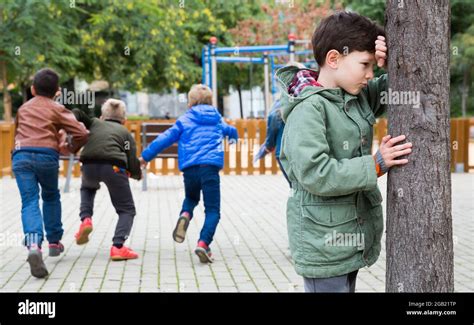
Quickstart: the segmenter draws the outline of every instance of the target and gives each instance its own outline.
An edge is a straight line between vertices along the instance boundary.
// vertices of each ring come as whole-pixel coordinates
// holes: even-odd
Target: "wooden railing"
[[[245,120],[239,119],[237,120],[227,120],[227,123],[236,127],[240,138],[238,143],[230,145],[226,141],[224,145],[224,164],[223,173],[241,175],[266,174],[276,174],[280,172],[274,155],[268,155],[254,166],[252,161],[254,150],[258,150],[259,146],[263,143],[266,136],[266,120],[251,119]],[[474,123],[474,119],[452,118],[451,123],[451,165],[453,170],[457,163],[463,163],[465,172],[474,169],[474,165],[469,165],[469,129]],[[0,176],[11,175],[11,157],[10,153],[14,146],[14,123],[0,123]],[[148,167],[149,172],[164,175],[179,174],[177,162],[175,158],[157,158],[150,163]],[[142,121],[127,121],[125,126],[134,136],[137,146],[138,155],[143,149],[140,134]],[[379,119],[375,126],[374,139],[378,145],[387,131],[387,120]],[[67,169],[68,161],[62,161],[60,172],[63,176]],[[150,120],[144,122],[173,123],[175,120]],[[79,165],[75,164],[73,174],[76,178],[80,173]]]
[[[0,125],[0,176],[11,175],[11,152],[14,147],[14,139],[15,127],[14,123],[8,123],[2,122]]]
[[[470,127],[474,125],[474,119],[458,118],[452,118],[451,121],[451,128],[450,132],[451,142],[451,167],[453,171],[457,163],[463,163],[463,168],[464,172],[469,172],[469,170],[474,169],[474,165],[469,165],[469,152],[470,146],[474,146],[470,138]]]

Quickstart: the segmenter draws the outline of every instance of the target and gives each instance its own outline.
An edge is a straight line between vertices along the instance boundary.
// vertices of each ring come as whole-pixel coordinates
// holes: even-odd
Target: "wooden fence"
[[[254,166],[253,162],[253,154],[264,141],[266,134],[266,120],[250,119],[246,120],[238,119],[236,120],[227,120],[227,123],[236,126],[240,139],[238,143],[229,145],[226,140],[224,144],[224,164],[223,173],[241,175],[266,174],[276,174],[280,172],[274,155],[268,155]],[[469,128],[474,125],[474,119],[453,118],[451,122],[451,164],[452,171],[457,163],[463,163],[465,172],[474,169],[474,165],[469,165]],[[10,153],[14,146],[14,123],[0,123],[0,148],[1,152],[0,163],[0,176],[11,175],[11,157]],[[177,162],[175,158],[157,158],[148,165],[149,172],[164,175],[179,174]],[[138,153],[142,152],[141,121],[127,121],[126,126],[133,135],[137,144]],[[374,138],[375,146],[387,132],[387,120],[379,119],[375,126]],[[161,123],[173,123],[175,120],[149,120],[144,122]],[[62,161],[60,172],[63,176],[67,168],[68,161]],[[77,177],[80,173],[80,166],[76,164],[73,170],[73,175]]]

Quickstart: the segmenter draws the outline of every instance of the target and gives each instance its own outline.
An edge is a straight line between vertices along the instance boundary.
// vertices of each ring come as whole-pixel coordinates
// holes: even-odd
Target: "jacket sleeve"
[[[128,171],[130,172],[132,178],[139,180],[141,179],[142,174],[140,166],[140,163],[136,155],[137,151],[136,148],[136,144],[134,139],[130,133],[128,133],[127,142],[128,140],[129,146],[128,150],[126,150],[127,160]]]
[[[267,133],[265,141],[265,147],[270,150],[272,150],[276,147],[277,143],[277,138],[279,130],[283,122],[279,114],[280,114],[278,110],[274,110],[269,114],[267,122]]]
[[[84,111],[77,108],[73,108],[72,111],[74,115],[77,120],[78,121],[83,123],[87,129],[90,129],[92,122],[92,118],[88,116],[88,114],[84,112]]]
[[[223,135],[229,137],[230,140],[234,140],[230,142],[232,143],[235,143],[238,139],[238,135],[237,130],[235,127],[229,125],[222,120],[223,128]]]
[[[387,103],[382,104],[381,102],[383,97],[381,93],[384,91],[387,92],[388,86],[388,74],[384,74],[377,78],[373,79],[368,82],[368,86],[362,90],[367,97],[371,109],[376,117],[383,115],[386,111],[387,107]]]
[[[172,127],[168,129],[163,133],[158,136],[142,153],[142,158],[148,162],[155,158],[159,153],[174,143],[179,140],[182,132],[182,126],[180,121],[178,120]]]
[[[322,110],[310,103],[303,102],[294,108],[285,125],[285,137],[283,143],[283,154],[288,162],[289,168],[288,172],[292,173],[302,187],[309,192],[321,196],[340,196],[363,190],[369,190],[375,188],[377,183],[377,178],[374,159],[371,155],[338,160],[329,156],[330,148],[326,136],[326,128],[324,114]]]
[[[60,107],[58,111],[59,111],[58,116],[58,123],[68,134],[72,136],[72,141],[69,148],[68,148],[70,152],[75,153],[87,142],[88,138],[88,130],[76,120],[75,115],[64,107]]]

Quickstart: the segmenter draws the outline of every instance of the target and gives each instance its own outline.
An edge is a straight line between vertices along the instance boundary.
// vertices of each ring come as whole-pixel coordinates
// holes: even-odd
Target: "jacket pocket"
[[[303,258],[306,263],[314,265],[332,265],[351,258],[359,251],[364,249],[363,236],[361,230],[357,222],[356,208],[354,204],[329,204],[325,205],[303,205],[301,209],[302,216],[301,231],[301,242]]]

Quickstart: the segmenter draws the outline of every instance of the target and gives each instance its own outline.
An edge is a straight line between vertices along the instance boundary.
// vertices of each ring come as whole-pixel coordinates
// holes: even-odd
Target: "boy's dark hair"
[[[59,86],[59,76],[53,69],[45,68],[38,71],[34,76],[33,81],[33,85],[35,89],[37,95],[53,98],[58,90]]]
[[[313,53],[316,61],[320,67],[324,64],[328,52],[334,49],[342,54],[346,55],[354,51],[367,51],[373,53],[375,52],[375,41],[379,35],[385,36],[384,29],[374,22],[367,18],[358,14],[344,11],[340,11],[322,20],[314,32],[312,39]]]

